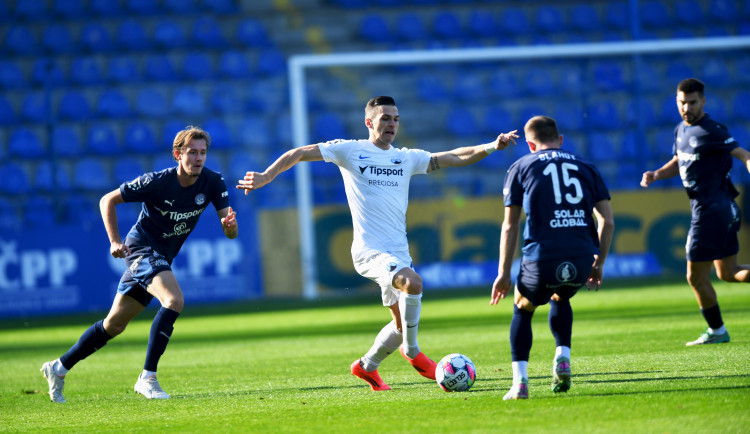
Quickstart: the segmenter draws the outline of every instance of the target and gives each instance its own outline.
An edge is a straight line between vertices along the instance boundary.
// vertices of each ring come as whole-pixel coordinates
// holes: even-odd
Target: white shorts
[[[383,304],[385,306],[391,306],[399,301],[400,291],[392,286],[393,279],[397,272],[405,268],[409,268],[413,269],[412,260],[408,251],[385,252],[371,249],[367,249],[359,252],[353,257],[353,261],[355,269],[360,275],[373,281],[380,285]]]

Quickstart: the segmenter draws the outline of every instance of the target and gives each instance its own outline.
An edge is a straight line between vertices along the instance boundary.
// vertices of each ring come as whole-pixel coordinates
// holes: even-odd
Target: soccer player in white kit
[[[392,97],[380,96],[370,99],[365,108],[365,124],[370,132],[368,140],[337,140],[304,146],[287,151],[263,172],[247,172],[236,188],[248,191],[260,188],[269,183],[280,173],[289,169],[301,161],[324,161],[336,164],[342,173],[347,200],[352,214],[354,235],[351,251],[355,269],[361,275],[376,282],[381,288],[383,305],[389,307],[393,319],[378,334],[372,347],[366,354],[351,364],[351,373],[364,380],[376,391],[391,389],[377,373],[377,368],[384,359],[398,348],[403,356],[422,376],[434,380],[436,364],[419,350],[417,334],[421,309],[422,279],[413,267],[406,234],[405,218],[408,204],[409,181],[412,175],[428,173],[441,168],[470,165],[477,162],[496,150],[504,149],[518,137],[516,130],[499,135],[494,142],[435,153],[417,149],[395,148],[392,144],[399,129],[399,112]]]

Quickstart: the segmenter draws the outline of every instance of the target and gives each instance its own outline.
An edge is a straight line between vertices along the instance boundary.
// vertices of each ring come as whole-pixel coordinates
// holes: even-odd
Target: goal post
[[[315,68],[436,63],[551,59],[560,58],[583,58],[666,53],[739,50],[750,48],[750,36],[719,37],[665,40],[651,40],[551,45],[426,50],[365,52],[292,56],[289,61],[289,85],[294,148],[309,144],[309,123],[306,74],[308,70]],[[300,254],[303,288],[303,296],[308,299],[315,298],[318,294],[317,262],[314,229],[311,172],[308,164],[298,164],[295,168],[295,186],[297,194],[298,222],[300,238]]]

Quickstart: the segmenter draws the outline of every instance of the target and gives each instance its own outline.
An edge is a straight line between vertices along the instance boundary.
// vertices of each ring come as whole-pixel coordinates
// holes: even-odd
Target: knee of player
[[[399,281],[399,288],[408,294],[421,294],[423,285],[421,277],[415,274],[412,276],[402,276],[398,279]]]
[[[721,268],[716,268],[716,273],[718,278],[723,281],[728,282],[738,282],[738,281],[735,276],[735,273],[729,270]]]
[[[176,295],[165,298],[162,304],[162,307],[178,312],[181,312],[184,307],[184,297],[180,294],[181,295]]]
[[[128,322],[122,323],[113,321],[108,318],[103,321],[103,326],[105,331],[109,336],[113,338],[118,335],[122,333],[126,329]]]

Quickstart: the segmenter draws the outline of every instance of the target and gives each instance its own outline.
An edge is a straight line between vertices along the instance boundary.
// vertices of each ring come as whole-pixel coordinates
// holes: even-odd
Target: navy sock
[[[103,326],[103,320],[100,320],[90,327],[82,334],[77,343],[72,346],[60,359],[61,364],[67,369],[71,369],[75,364],[84,359],[105,345],[112,337],[108,335]]]
[[[533,338],[532,331],[531,320],[533,316],[533,312],[527,311],[514,306],[514,312],[511,323],[510,330],[510,341],[512,361],[528,361]]]
[[[571,343],[573,316],[572,308],[569,299],[562,299],[559,301],[550,300],[549,323],[549,327],[555,339],[556,346],[564,346],[571,347]]]
[[[173,326],[180,313],[167,308],[161,307],[157,313],[152,324],[144,367],[145,370],[156,372],[159,360],[166,348],[174,328]]]
[[[713,329],[718,329],[724,324],[722,318],[719,306],[717,303],[716,305],[710,308],[705,309],[701,309],[701,313],[702,313],[709,327]]]

